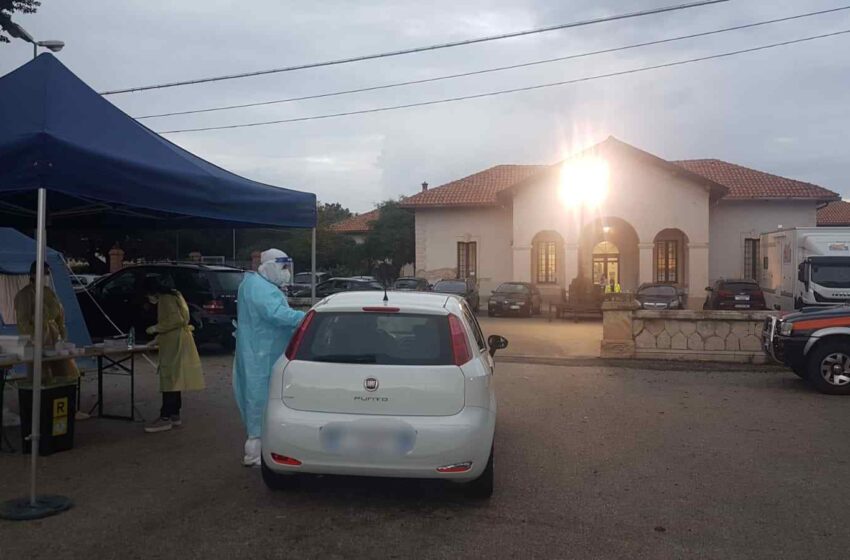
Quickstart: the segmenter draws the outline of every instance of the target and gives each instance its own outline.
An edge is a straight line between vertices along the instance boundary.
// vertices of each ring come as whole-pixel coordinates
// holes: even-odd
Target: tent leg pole
[[[37,215],[35,301],[33,344],[33,366],[31,432],[29,439],[31,447],[31,464],[29,498],[7,501],[0,505],[0,518],[19,520],[27,520],[43,518],[69,509],[72,504],[70,500],[62,496],[38,496],[36,492],[37,486],[37,460],[40,446],[41,418],[41,402],[44,332],[43,301],[45,281],[44,274],[44,265],[46,249],[46,189],[38,188]]]
[[[315,226],[312,230],[311,259],[311,306],[316,304],[316,300],[316,230]]]
[[[33,373],[32,418],[31,425],[32,431],[30,436],[31,450],[30,501],[31,506],[36,507],[36,494],[37,460],[39,450],[41,411],[41,399],[43,343],[43,312],[45,243],[46,229],[46,191],[42,187],[38,192],[38,219],[37,231],[35,299]]]

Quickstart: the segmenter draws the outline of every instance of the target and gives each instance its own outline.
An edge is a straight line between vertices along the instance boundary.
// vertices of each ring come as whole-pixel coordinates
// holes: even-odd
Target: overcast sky
[[[532,92],[375,114],[243,129],[174,134],[167,137],[200,156],[251,179],[317,193],[320,201],[337,201],[357,212],[367,210],[379,201],[417,192],[423,180],[435,186],[501,163],[553,163],[577,149],[612,135],[666,159],[716,158],[811,182],[850,196],[850,102],[850,35],[708,62]],[[685,0],[570,0],[360,1],[285,2],[277,0],[44,0],[37,15],[15,17],[37,39],[63,39],[68,46],[57,57],[97,91],[305,63],[464,39],[675,4]],[[709,7],[413,55],[208,84],[108,97],[131,116],[299,96],[422,78],[572,54],[846,5],[849,0],[734,0]],[[145,125],[157,130],[290,118],[408,103],[582,77],[849,29],[849,11],[665,45],[498,73],[381,91],[232,111],[146,120]],[[15,39],[11,45],[0,43],[0,75],[30,60],[32,47]]]

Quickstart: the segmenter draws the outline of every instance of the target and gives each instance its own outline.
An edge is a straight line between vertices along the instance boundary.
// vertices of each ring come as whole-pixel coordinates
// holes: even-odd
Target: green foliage
[[[35,13],[41,4],[41,0],[0,0],[0,43],[10,43],[9,36],[5,29],[6,25],[11,21],[11,15],[15,12],[26,14],[30,14]]]
[[[372,229],[368,235],[364,247],[365,253],[373,268],[383,262],[392,265],[393,271],[397,275],[401,267],[408,263],[414,262],[415,256],[415,248],[414,217],[413,213],[401,207],[399,201],[387,200],[379,206],[380,212],[379,218],[372,223]]]

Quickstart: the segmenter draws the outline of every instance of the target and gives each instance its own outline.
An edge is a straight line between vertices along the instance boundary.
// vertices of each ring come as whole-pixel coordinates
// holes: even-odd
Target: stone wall
[[[761,331],[764,320],[771,313],[764,311],[638,311],[633,303],[621,302],[606,302],[603,307],[603,338],[601,351],[602,357],[628,357],[649,359],[715,361],[745,363],[767,363],[767,358],[762,349]]]

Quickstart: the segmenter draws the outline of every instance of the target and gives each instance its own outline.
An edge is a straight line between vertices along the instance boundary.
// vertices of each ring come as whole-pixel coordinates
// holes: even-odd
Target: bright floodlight
[[[63,41],[55,40],[47,40],[45,41],[39,41],[37,44],[38,46],[46,48],[53,52],[58,52],[62,50],[65,45]]]
[[[570,207],[586,206],[592,209],[600,206],[607,196],[609,185],[609,168],[607,163],[604,159],[589,156],[572,159],[565,162],[562,166],[560,174],[560,195],[563,202]]]

